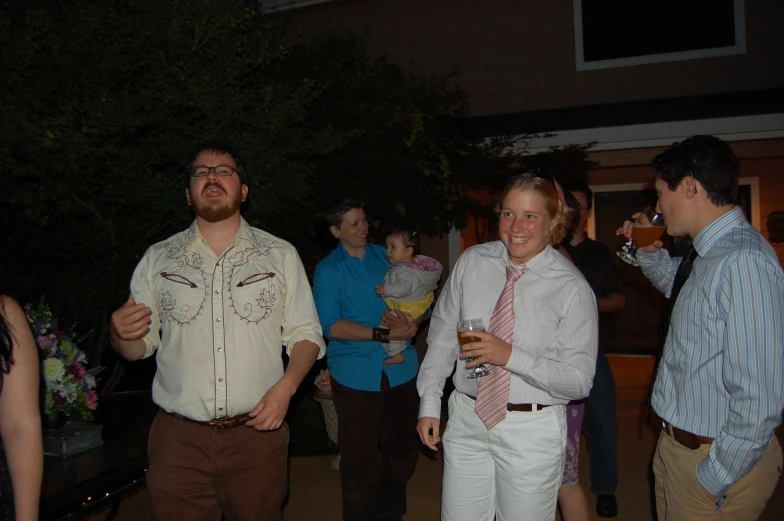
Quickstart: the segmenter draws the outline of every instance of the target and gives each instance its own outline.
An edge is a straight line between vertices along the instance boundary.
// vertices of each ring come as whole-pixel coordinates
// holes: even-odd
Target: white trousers
[[[553,406],[534,412],[508,412],[505,419],[489,431],[475,413],[475,401],[455,390],[449,398],[449,417],[443,438],[444,454],[444,469],[442,495],[442,521],[493,521],[495,515],[496,521],[552,521],[555,517],[558,491],[563,473],[566,438],[565,406]]]

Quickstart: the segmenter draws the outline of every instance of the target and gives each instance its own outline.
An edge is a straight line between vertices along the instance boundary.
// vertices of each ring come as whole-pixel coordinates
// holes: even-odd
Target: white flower
[[[93,375],[89,374],[85,377],[85,381],[90,388],[90,389],[94,389],[96,385],[96,379]]]
[[[54,358],[48,358],[43,361],[43,370],[45,382],[51,387],[62,379],[65,374],[65,367],[61,360]]]
[[[76,361],[77,361],[83,364],[86,364],[87,360],[86,354],[82,351],[77,349],[75,351],[77,352]]]
[[[71,381],[67,383],[58,384],[52,387],[53,391],[59,394],[69,403],[74,403],[77,397],[77,385]]]

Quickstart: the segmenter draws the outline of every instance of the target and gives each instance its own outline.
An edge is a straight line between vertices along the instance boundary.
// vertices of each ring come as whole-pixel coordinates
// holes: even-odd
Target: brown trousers
[[[406,511],[406,493],[407,483],[413,473],[421,446],[416,429],[418,418],[419,397],[416,388],[416,379],[391,389],[384,374],[381,391],[360,391],[343,386],[333,378],[332,383],[333,400],[338,418],[338,443],[341,453],[340,467],[343,514],[343,521],[401,521]]]
[[[704,520],[727,521],[754,521],[760,516],[777,483],[782,470],[782,450],[775,435],[763,456],[749,472],[727,490],[725,503],[718,510],[700,488],[696,478],[696,467],[700,460],[708,455],[710,445],[705,444],[693,450],[682,445],[662,431],[654,456],[653,467],[655,476],[656,508],[659,521],[700,521]]]
[[[156,521],[220,521],[222,517],[227,521],[283,521],[282,507],[287,491],[287,467],[288,425],[275,431],[263,432],[242,425],[224,429],[218,429],[177,418],[160,410],[151,427],[148,444],[149,468],[147,474],[147,484],[151,505],[152,519]]]

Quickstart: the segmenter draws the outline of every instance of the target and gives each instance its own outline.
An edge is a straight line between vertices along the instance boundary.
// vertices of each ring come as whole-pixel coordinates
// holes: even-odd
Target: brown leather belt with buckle
[[[550,407],[550,405],[540,404],[529,404],[531,403],[517,404],[507,403],[507,410],[515,412],[530,412],[544,409],[545,408]],[[474,397],[469,395],[465,395],[470,399],[475,401],[477,399]]]
[[[240,415],[228,418],[220,418],[207,421],[200,421],[192,419],[176,413],[167,413],[176,419],[185,421],[217,429],[225,429],[243,425],[249,420],[251,419],[248,414]]]
[[[714,439],[709,437],[701,436],[693,434],[673,426],[662,419],[662,424],[663,430],[667,435],[672,437],[675,441],[687,448],[694,450],[698,449],[702,444],[711,444]]]

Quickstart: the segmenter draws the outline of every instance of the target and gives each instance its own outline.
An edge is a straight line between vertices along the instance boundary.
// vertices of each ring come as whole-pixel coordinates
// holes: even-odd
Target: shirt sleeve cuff
[[[144,337],[143,340],[145,344],[146,348],[145,353],[142,358],[144,359],[148,358],[153,355],[155,351],[155,347],[151,341],[146,337]]]
[[[511,357],[505,366],[506,369],[518,375],[526,375],[535,362],[535,357],[522,349],[516,349],[513,345]]]
[[[318,359],[321,359],[325,355],[326,347],[323,337],[310,333],[302,333],[291,338],[288,343],[286,350],[287,355],[290,356],[292,350],[297,343],[303,341],[309,341],[317,345],[319,349]]]
[[[419,414],[419,418],[428,417],[436,418],[440,419],[441,411],[441,407],[440,398],[432,397],[422,397],[420,401]]]
[[[641,267],[650,267],[658,265],[663,259],[664,255],[661,249],[660,249],[655,252],[648,253],[639,251],[635,254],[636,259]]]
[[[710,469],[710,461],[708,457],[704,457],[697,465],[696,472],[697,481],[704,487],[706,491],[712,495],[722,497],[729,486],[720,482]]]

